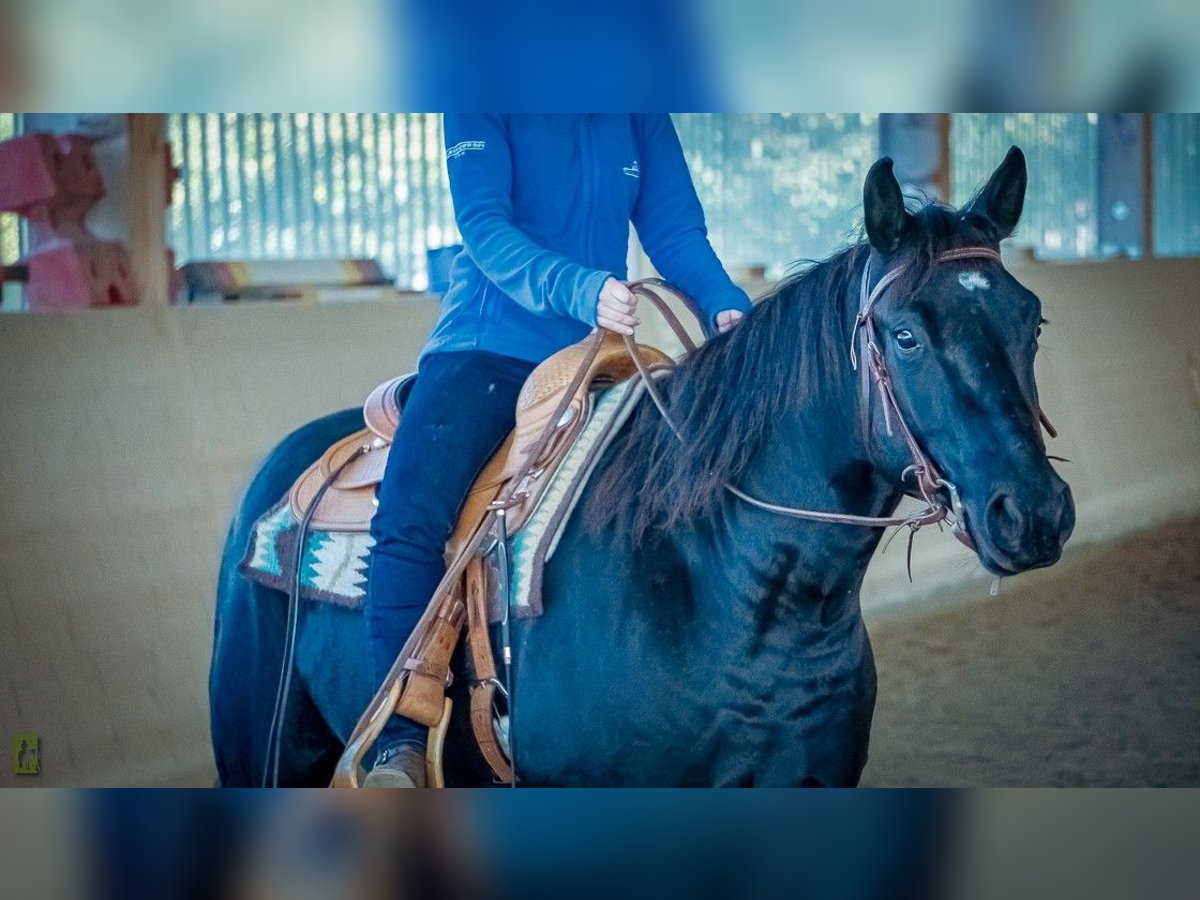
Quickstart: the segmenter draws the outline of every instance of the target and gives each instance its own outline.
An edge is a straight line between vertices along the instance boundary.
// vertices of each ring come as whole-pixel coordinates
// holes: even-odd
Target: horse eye
[[[919,345],[915,337],[912,332],[906,329],[902,329],[895,332],[894,336],[898,347],[902,350],[907,351],[915,350]]]

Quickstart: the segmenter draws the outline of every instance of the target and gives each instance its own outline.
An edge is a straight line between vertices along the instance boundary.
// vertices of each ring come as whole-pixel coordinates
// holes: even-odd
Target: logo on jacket
[[[624,167],[623,170],[624,174],[628,176],[636,179],[640,177],[639,162],[635,159],[630,165]]]
[[[462,141],[447,149],[446,154],[447,160],[458,158],[463,155],[468,151],[476,151],[483,150],[486,145],[486,141]]]

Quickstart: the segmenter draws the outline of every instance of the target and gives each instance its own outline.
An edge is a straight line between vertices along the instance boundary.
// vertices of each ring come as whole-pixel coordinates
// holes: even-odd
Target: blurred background
[[[0,793],[0,815],[20,824],[0,847],[6,889],[15,897],[43,900],[167,897],[195,900],[310,898],[314,900],[380,900],[398,897],[526,898],[581,897],[805,898],[809,900],[995,900],[1056,898],[1190,900],[1199,872],[1194,849],[1195,795],[1184,792],[717,792],[668,791],[444,793],[434,800],[376,792],[94,792]]]
[[[2,0],[0,15],[0,108],[93,110],[432,109],[668,109],[737,111],[875,109],[937,112],[948,110],[1196,110],[1200,106],[1200,8],[1190,0],[1150,0],[1134,5],[1115,0],[1081,3],[1070,0],[916,0],[901,6],[881,0],[809,3],[788,0],[608,0],[598,3],[529,0],[501,5],[455,0],[343,0],[335,6],[318,0],[104,0]]]
[[[897,548],[874,561],[863,596],[881,678],[867,785],[1200,785],[1200,124],[1200,6],[1187,0],[846,2],[820,5],[768,0],[483,4],[405,0],[0,0],[0,110],[0,166],[0,590],[0,743],[14,747],[0,786],[211,784],[205,692],[217,555],[240,490],[271,444],[305,420],[357,403],[376,382],[410,366],[433,320],[455,234],[444,178],[439,117],[395,109],[676,109],[716,111],[675,116],[719,254],[748,291],[762,293],[797,260],[828,255],[855,226],[865,168],[886,151],[911,193],[962,202],[1015,142],[1030,156],[1031,193],[1005,264],[1044,301],[1050,321],[1038,362],[1044,404],[1063,434],[1053,446],[1079,501],[1079,529],[1059,567],[1006,581],[994,599],[977,564],[946,535],[921,535],[910,586]],[[756,794],[712,804],[678,792],[598,803],[520,793],[426,806],[288,793],[270,804],[244,794],[168,795],[0,791],[0,893],[17,897],[224,897],[634,893],[838,897],[1194,897],[1195,792],[973,792],[956,796],[876,791],[828,801]],[[828,109],[909,110],[912,115],[825,114]],[[647,275],[649,264],[631,235],[631,270]]]
[[[240,491],[270,445],[299,423],[360,401],[375,383],[410,366],[433,320],[456,234],[446,189],[438,116],[395,109],[687,109],[675,118],[721,259],[754,295],[800,260],[827,255],[855,228],[866,166],[890,152],[910,193],[962,202],[1015,142],[1030,156],[1031,192],[1005,264],[1044,301],[1049,319],[1037,375],[1079,505],[1079,529],[1059,567],[1006,581],[994,599],[977,564],[946,535],[921,535],[909,585],[899,545],[874,561],[863,596],[881,678],[867,785],[1200,785],[1200,123],[1200,7],[1189,0],[847,2],[821,5],[768,0],[483,4],[405,0],[0,0],[0,111],[0,145],[0,619],[0,744],[13,747],[0,786],[212,784],[205,692],[217,555]],[[852,796],[623,794],[612,800],[519,792],[434,805],[294,792],[276,796],[0,791],[0,894],[17,897],[326,897],[649,894],[845,897],[1194,897],[1195,792],[864,792]],[[828,109],[909,110],[912,115],[825,114]],[[632,235],[631,271],[650,271]]]

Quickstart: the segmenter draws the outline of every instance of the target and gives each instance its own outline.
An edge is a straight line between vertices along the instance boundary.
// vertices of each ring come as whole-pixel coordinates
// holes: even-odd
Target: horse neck
[[[825,364],[843,368],[822,373],[820,388],[804,395],[774,425],[755,458],[742,475],[744,489],[756,488],[774,501],[786,505],[829,510],[859,514],[875,514],[897,492],[883,483],[873,484],[867,476],[876,474],[870,432],[864,427],[860,375],[851,362],[849,340],[859,303],[858,288],[864,262],[851,268],[831,312],[842,320],[845,348]]]
[[[756,456],[737,478],[738,486],[754,496],[773,503],[803,509],[878,516],[892,512],[903,495],[876,470],[868,437],[862,426],[858,373],[851,368],[848,346],[833,364],[846,366],[845,371],[823,379],[823,388],[808,394],[773,425]],[[742,558],[759,582],[773,566],[777,573],[783,559],[791,569],[786,578],[810,595],[855,597],[867,564],[882,535],[882,529],[853,526],[829,526],[755,509],[731,496],[725,500],[726,520],[738,533],[731,535],[746,551]],[[857,282],[862,270],[857,266],[836,310],[843,318],[848,336],[857,309]],[[730,575],[735,580],[747,578],[745,572]]]

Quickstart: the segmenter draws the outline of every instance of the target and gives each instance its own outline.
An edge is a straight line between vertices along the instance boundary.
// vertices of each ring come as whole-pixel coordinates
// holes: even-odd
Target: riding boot
[[[390,746],[381,752],[374,766],[363,781],[363,787],[372,788],[422,788],[426,786],[425,745],[408,742]]]

